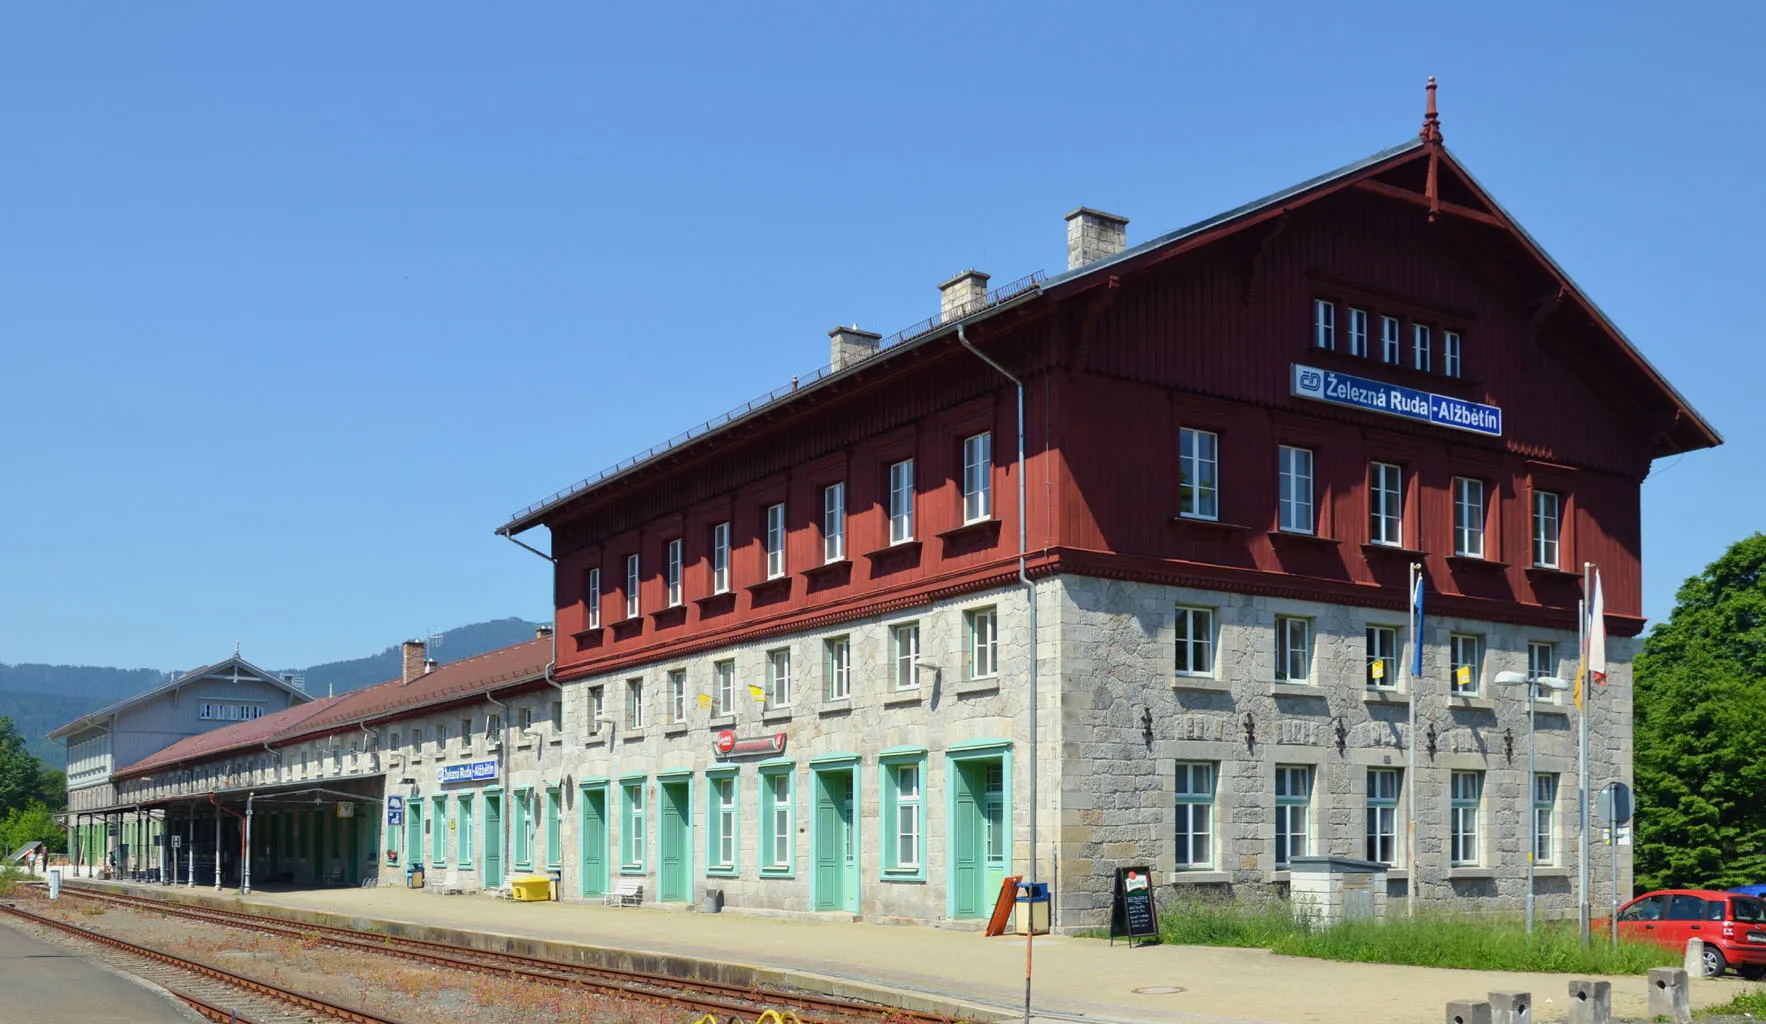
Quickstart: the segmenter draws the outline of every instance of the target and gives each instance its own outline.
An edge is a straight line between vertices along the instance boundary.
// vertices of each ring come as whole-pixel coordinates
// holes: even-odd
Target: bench
[[[642,905],[642,886],[640,882],[627,880],[621,882],[604,896],[604,906],[624,907]]]

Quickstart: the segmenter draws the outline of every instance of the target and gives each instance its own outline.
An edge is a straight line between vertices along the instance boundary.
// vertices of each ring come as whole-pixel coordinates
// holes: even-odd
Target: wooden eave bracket
[[[1436,200],[1432,203],[1428,197],[1410,190],[1369,179],[1362,179],[1352,185],[1356,190],[1393,199],[1427,210],[1436,211],[1463,219],[1507,230],[1511,227],[1503,218],[1490,213],[1448,201]]]

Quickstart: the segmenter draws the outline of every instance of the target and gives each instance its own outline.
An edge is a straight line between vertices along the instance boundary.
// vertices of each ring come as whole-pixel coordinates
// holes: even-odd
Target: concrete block
[[[1478,1000],[1457,1000],[1446,1003],[1445,1024],[1492,1024],[1492,1008],[1490,1002]]]
[[[1667,968],[1653,968],[1648,971],[1648,1012],[1651,1017],[1666,1017],[1678,1024],[1686,1024],[1691,1020],[1689,972],[1685,969]]]
[[[1611,982],[1576,979],[1568,983],[1569,1006],[1566,1021],[1570,1024],[1611,1024]]]
[[[1698,938],[1688,939],[1684,954],[1683,968],[1689,975],[1702,977],[1704,973],[1703,957],[1704,949],[1704,942]]]
[[[1487,993],[1492,1012],[1491,1016],[1492,1024],[1532,1024],[1531,1012],[1532,1002],[1530,993],[1518,992],[1491,992]]]

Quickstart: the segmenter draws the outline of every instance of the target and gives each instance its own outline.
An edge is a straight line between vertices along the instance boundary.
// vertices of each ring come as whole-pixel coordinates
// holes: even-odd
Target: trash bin
[[[550,889],[549,898],[554,901],[560,900],[562,891],[562,874],[561,869],[549,869],[547,875]]]
[[[1017,887],[1015,914],[1015,932],[1022,935],[1028,932],[1038,935],[1048,934],[1050,930],[1050,898],[1048,883],[1020,882]]]
[[[721,913],[724,902],[724,889],[707,887],[704,892],[703,907],[703,913]]]
[[[529,875],[510,878],[512,899],[521,902],[532,902],[549,901],[551,881],[546,875]]]
[[[423,864],[414,862],[407,865],[406,872],[406,884],[408,888],[421,889],[425,887],[425,876]]]

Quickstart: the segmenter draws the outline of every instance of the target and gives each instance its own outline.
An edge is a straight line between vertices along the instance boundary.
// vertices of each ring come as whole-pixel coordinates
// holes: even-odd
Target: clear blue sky
[[[1766,26],[1760,5],[1473,5],[1321,7],[1214,4],[1189,6],[741,5],[348,4],[19,6],[0,35],[0,472],[0,660],[189,667],[231,651],[273,668],[365,653],[429,629],[509,614],[549,616],[548,566],[491,534],[515,509],[827,360],[826,330],[842,321],[888,332],[936,311],[936,282],[972,264],[1003,281],[1064,263],[1063,213],[1083,203],[1127,214],[1135,242],[1402,141],[1417,131],[1426,75],[1437,75],[1447,142],[1728,439],[1727,447],[1659,464],[1645,487],[1646,613],[1664,617],[1679,582],[1766,519],[1766,431],[1761,424],[1762,157],[1758,70]]]

